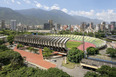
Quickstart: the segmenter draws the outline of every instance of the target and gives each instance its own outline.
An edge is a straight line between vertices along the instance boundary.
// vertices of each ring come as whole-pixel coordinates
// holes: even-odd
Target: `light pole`
[[[84,21],[82,24],[83,36],[83,45],[84,57],[85,59],[87,57],[87,53],[85,49],[85,41],[84,41],[85,29],[86,23]]]

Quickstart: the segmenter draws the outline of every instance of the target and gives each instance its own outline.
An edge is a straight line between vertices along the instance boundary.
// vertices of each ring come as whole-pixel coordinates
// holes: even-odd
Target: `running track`
[[[89,47],[97,47],[95,45],[91,43],[85,42],[85,50]],[[81,45],[77,47],[79,49],[83,51],[83,44],[81,44]],[[81,42],[81,41],[69,40],[70,41]]]
[[[32,52],[27,52],[22,50],[18,50],[16,46],[14,49],[14,51],[15,51],[20,53],[23,58],[25,56],[26,57],[26,61],[28,61],[37,65],[41,67],[43,67],[47,69],[56,67],[56,65],[54,64],[44,60],[43,57],[42,53],[42,49],[39,49],[39,53],[41,54],[37,55],[39,54],[30,53]]]

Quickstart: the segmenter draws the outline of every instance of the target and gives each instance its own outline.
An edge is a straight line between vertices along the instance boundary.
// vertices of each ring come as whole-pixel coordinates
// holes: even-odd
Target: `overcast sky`
[[[95,19],[99,19],[110,22],[111,21],[116,21],[116,0],[0,0],[0,7],[7,7],[11,8],[15,10],[25,9],[34,8],[38,8],[46,10],[51,10],[53,9],[60,10],[68,14],[72,15],[76,15],[83,16]]]

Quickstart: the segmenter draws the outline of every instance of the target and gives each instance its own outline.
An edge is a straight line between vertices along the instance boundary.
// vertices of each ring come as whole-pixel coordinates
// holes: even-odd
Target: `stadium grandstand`
[[[97,48],[102,48],[106,46],[106,41],[96,38],[87,36],[84,36],[84,41],[87,42],[94,44],[96,47]],[[70,40],[83,41],[83,36],[77,35],[54,35],[56,34],[50,36],[54,36],[59,37],[57,36],[62,37],[66,37],[70,38]]]
[[[66,42],[70,39],[67,37],[54,36],[50,36],[38,35],[18,35],[20,36],[16,36],[14,40],[15,43],[19,43],[24,45],[36,47],[42,48],[47,47],[53,50],[58,51],[66,52],[67,51]]]

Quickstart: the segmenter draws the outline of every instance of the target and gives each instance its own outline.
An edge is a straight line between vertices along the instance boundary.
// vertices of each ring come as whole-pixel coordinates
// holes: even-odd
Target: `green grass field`
[[[63,66],[67,68],[72,69],[75,67],[75,63],[72,63],[67,60],[67,63],[65,65],[65,60],[63,60],[62,65]]]
[[[66,47],[68,48],[77,47],[81,45],[82,43],[81,42],[69,41],[66,43]]]

